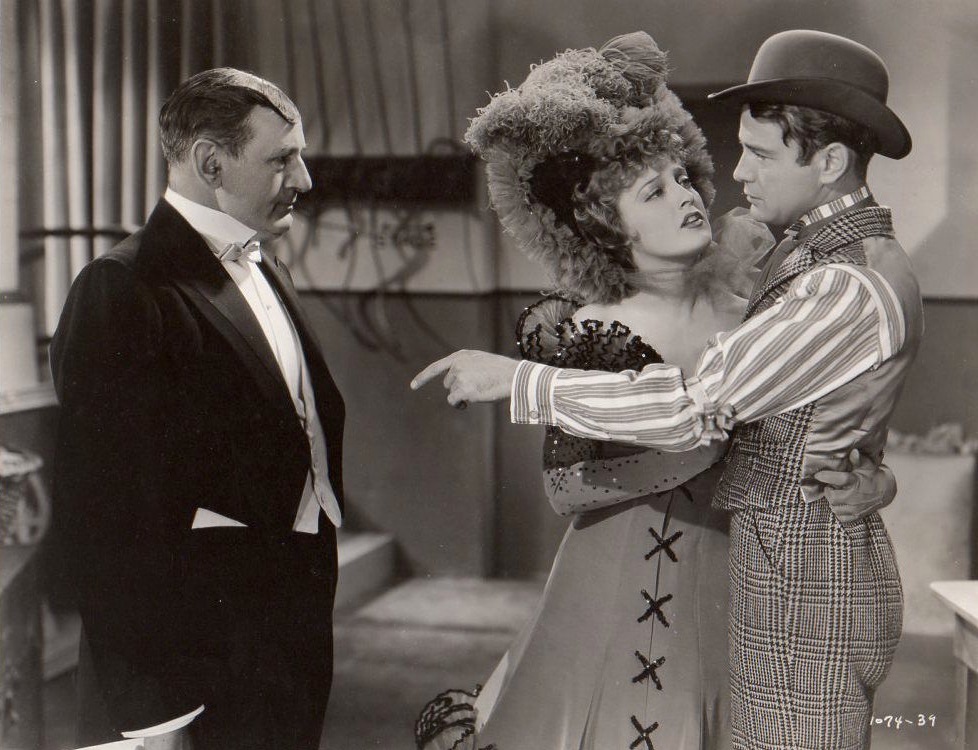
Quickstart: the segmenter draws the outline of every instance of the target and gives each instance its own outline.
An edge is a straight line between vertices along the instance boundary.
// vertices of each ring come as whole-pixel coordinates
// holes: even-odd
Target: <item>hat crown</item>
[[[850,39],[824,32],[809,30],[791,30],[778,33],[766,40],[757,51],[747,82],[712,94],[709,98],[744,105],[761,102],[805,107],[834,114],[869,128],[878,139],[877,152],[899,160],[911,151],[912,140],[903,122],[887,105],[889,82],[887,69],[882,59],[872,50]]]
[[[882,59],[868,47],[846,38],[824,32],[809,30],[792,30],[775,34],[763,43],[757,53],[748,77],[748,84],[787,79],[830,79],[846,85],[859,87],[885,104],[887,98],[889,85],[887,69]]]

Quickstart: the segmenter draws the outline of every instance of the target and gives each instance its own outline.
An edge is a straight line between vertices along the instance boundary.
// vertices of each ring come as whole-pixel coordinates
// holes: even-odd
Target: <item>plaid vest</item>
[[[800,487],[806,444],[817,402],[813,402],[791,411],[785,412],[751,423],[739,425],[734,429],[725,461],[725,468],[714,495],[714,506],[729,510],[751,507],[770,508],[804,501]],[[894,237],[890,209],[873,205],[842,213],[802,242],[752,295],[744,319],[762,312],[783,296],[796,278],[815,267],[832,263],[847,263],[866,266],[866,257],[861,246],[863,238],[875,236]]]

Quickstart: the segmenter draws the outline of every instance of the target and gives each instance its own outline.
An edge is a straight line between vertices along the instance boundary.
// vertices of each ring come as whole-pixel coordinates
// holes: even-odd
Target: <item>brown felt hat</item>
[[[800,105],[836,114],[868,127],[877,137],[879,144],[878,153],[899,160],[910,152],[912,144],[910,135],[903,123],[886,105],[889,83],[887,69],[882,59],[869,48],[841,36],[813,30],[789,30],[771,36],[758,49],[746,83],[709,95],[710,99],[727,101],[737,104],[760,102]]]

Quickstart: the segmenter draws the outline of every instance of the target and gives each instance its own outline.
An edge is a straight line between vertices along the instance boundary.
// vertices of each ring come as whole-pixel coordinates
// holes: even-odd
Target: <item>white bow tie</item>
[[[239,243],[229,243],[220,252],[216,253],[218,259],[224,262],[252,262],[257,263],[261,261],[260,244],[256,239],[243,244]]]

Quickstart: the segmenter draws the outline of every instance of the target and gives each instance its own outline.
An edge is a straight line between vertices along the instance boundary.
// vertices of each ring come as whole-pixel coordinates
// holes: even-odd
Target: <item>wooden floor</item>
[[[331,750],[412,749],[412,726],[418,712],[425,702],[447,687],[470,688],[484,681],[533,607],[543,587],[537,583],[451,579],[416,579],[404,582],[367,603],[338,614],[336,628],[336,658],[334,684],[321,747]],[[881,721],[873,726],[873,750],[956,750],[960,745],[955,733],[954,663],[950,638],[905,634],[891,674],[876,697],[876,715]],[[72,747],[73,699],[69,674],[49,684],[46,696],[46,740],[43,750],[65,750]],[[926,726],[918,726],[922,715]],[[903,718],[898,729],[896,717]]]

